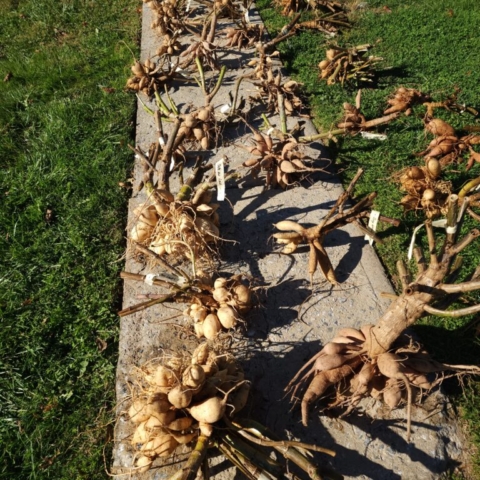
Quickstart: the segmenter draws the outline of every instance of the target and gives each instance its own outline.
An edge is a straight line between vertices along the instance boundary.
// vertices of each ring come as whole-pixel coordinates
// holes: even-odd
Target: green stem
[[[196,56],[195,61],[200,77],[200,82],[202,90],[205,96],[207,96],[207,94],[205,84],[205,77],[202,63],[200,58]]]
[[[231,109],[230,110],[230,116],[231,116],[235,113],[236,109],[237,101],[239,92],[239,88],[241,83],[244,79],[249,78],[253,75],[251,74],[246,74],[248,75],[244,75],[237,78],[235,86],[235,93]]]
[[[165,83],[165,93],[169,102],[171,110],[173,113],[173,114],[177,116],[179,113],[179,112],[173,100],[169,94],[168,91],[167,85]]]
[[[227,69],[225,65],[224,64],[221,68],[217,82],[212,92],[206,96],[206,106],[208,106],[211,102],[213,98],[217,93],[220,88],[224,78]]]
[[[155,95],[157,106],[162,112],[164,115],[168,117],[173,112],[171,112],[163,101],[161,97],[161,96],[155,88],[154,96]]]
[[[143,101],[137,93],[136,95],[138,100],[141,104],[143,108],[148,114],[153,115],[154,115],[154,111],[147,106]]]
[[[478,178],[471,180],[464,185],[460,191],[458,195],[459,199],[462,200],[467,194],[471,190],[480,184],[480,177],[476,177]]]
[[[299,137],[299,142],[304,143],[312,142],[318,140],[327,139],[332,137],[332,136],[345,134],[350,133],[344,129],[336,129],[328,132],[326,132],[310,136],[307,136]]]
[[[198,471],[201,466],[206,454],[209,444],[210,439],[204,435],[200,435],[197,440],[195,447],[192,451],[185,466],[180,470],[175,473],[169,480],[195,480]]]

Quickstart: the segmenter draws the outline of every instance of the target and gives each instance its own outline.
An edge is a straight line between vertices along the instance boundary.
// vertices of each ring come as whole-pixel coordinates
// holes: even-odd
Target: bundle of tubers
[[[241,282],[243,279],[241,275],[236,275],[228,279],[220,277],[215,280],[211,295],[194,296],[193,300],[189,307],[184,311],[184,315],[190,318],[193,322],[193,327],[198,338],[206,337],[208,341],[216,338],[219,332],[223,329],[227,330],[235,328],[239,322],[244,322],[243,315],[251,309],[252,295],[252,291],[251,286]]]
[[[347,13],[347,6],[345,3],[335,2],[327,0],[307,0],[308,5],[314,12],[315,20],[306,21],[297,24],[295,28],[297,29],[312,29],[320,31],[324,33],[329,37],[333,36],[342,28],[350,28],[351,26]]]
[[[301,147],[292,137],[282,141],[272,139],[269,135],[254,131],[253,136],[255,146],[248,147],[248,151],[254,156],[243,163],[243,166],[250,168],[251,175],[256,178],[262,170],[265,174],[266,186],[285,188],[291,185],[300,179],[302,175],[319,170],[312,167],[307,166],[305,162],[312,159],[303,155],[301,151]]]
[[[400,112],[393,112],[381,117],[368,121],[361,111],[361,96],[362,90],[358,90],[355,101],[355,106],[347,102],[343,103],[343,116],[341,121],[337,125],[338,129],[342,129],[345,133],[349,132],[354,134],[358,132],[368,130],[389,122],[395,119],[399,116]],[[335,131],[336,135],[339,131]]]
[[[372,47],[372,45],[366,44],[348,48],[343,48],[336,46],[328,49],[326,53],[326,58],[320,62],[318,66],[320,70],[319,78],[326,80],[328,86],[338,82],[343,86],[345,82],[355,81],[357,83],[368,82],[372,82],[374,77],[373,66],[384,59],[373,56],[367,56],[368,52]]]
[[[183,25],[183,20],[185,16],[184,2],[176,0],[143,0],[150,8],[153,12],[154,18],[151,24],[151,27],[160,37],[168,34],[172,35],[177,31],[182,29]]]
[[[395,176],[398,180],[400,184],[400,188],[407,193],[400,202],[405,212],[419,210],[423,210],[427,218],[434,218],[446,213],[447,206],[446,201],[451,192],[451,182],[439,179],[442,169],[440,162],[434,158],[426,158],[426,165],[423,167],[408,167],[404,169]]]
[[[443,379],[442,373],[449,371],[459,375],[467,373],[480,374],[480,366],[442,364],[431,359],[426,352],[417,345],[405,341],[405,330],[425,314],[431,314],[452,317],[474,313],[480,311],[479,305],[451,311],[439,309],[432,305],[438,300],[445,301],[449,294],[474,291],[480,288],[478,280],[480,269],[476,269],[468,281],[456,285],[443,282],[458,265],[455,261],[457,255],[480,235],[480,230],[472,230],[460,240],[456,240],[463,202],[469,199],[451,195],[448,202],[446,238],[442,247],[438,250],[431,222],[426,221],[431,265],[426,265],[425,258],[419,246],[414,251],[418,273],[413,281],[403,261],[397,263],[403,290],[375,325],[365,325],[358,329],[348,328],[340,330],[335,338],[330,342],[302,368],[287,386],[287,390],[292,390],[295,401],[304,381],[310,382],[302,397],[302,422],[306,425],[308,421],[308,411],[311,404],[324,395],[330,387],[338,387],[338,398],[331,406],[346,405],[348,413],[366,396],[381,397],[392,408],[398,407],[403,397],[403,387],[407,394],[407,440],[409,440],[411,429],[410,418],[414,387],[427,391]],[[344,388],[345,382],[349,382],[351,392],[347,395]],[[310,366],[310,371],[303,373]]]
[[[469,155],[467,160],[466,171],[470,170],[475,162],[480,162],[480,154],[474,150],[474,146],[480,144],[480,135],[469,134],[460,137],[452,126],[440,118],[432,118],[427,116],[425,120],[425,131],[436,136],[430,143],[425,150],[416,154],[418,156],[424,156],[426,161],[431,158],[438,158],[439,162],[443,166],[456,162],[460,162],[463,160],[462,155],[468,149]]]
[[[184,59],[181,65],[182,68],[187,68],[196,61],[194,59],[200,59],[204,65],[209,66],[211,70],[218,70],[219,68],[218,60],[216,52],[216,45],[210,41],[206,40],[194,42],[183,51],[179,56]]]
[[[170,255],[191,260],[210,257],[211,248],[209,244],[215,245],[219,238],[219,217],[217,211],[219,205],[215,203],[210,203],[212,195],[210,191],[202,192],[197,202],[177,200],[169,191],[156,189],[155,194],[150,197],[150,203],[141,204],[134,210],[135,216],[135,223],[129,233],[129,239],[135,243],[145,245],[158,255]]]
[[[243,371],[232,354],[219,354],[205,343],[198,346],[192,354],[165,354],[143,366],[135,372],[136,382],[132,387],[131,404],[128,410],[128,416],[135,429],[130,441],[135,453],[134,471],[140,473],[148,471],[157,457],[170,457],[179,446],[189,444],[197,439],[200,434],[210,437],[216,423],[226,415],[235,414],[245,406],[249,391],[249,383],[245,381]]]
[[[155,89],[163,89],[163,86],[168,84],[173,79],[176,77],[176,66],[172,65],[164,70],[164,62],[160,62],[157,64],[149,59],[148,59],[143,63],[135,60],[135,64],[130,68],[134,75],[127,80],[126,87],[131,90],[144,92],[143,93],[148,96],[152,96]]]
[[[262,25],[247,23],[243,20],[242,21],[240,27],[228,27],[224,30],[227,41],[224,47],[240,50],[243,48],[253,47],[263,37],[264,29],[263,23]]]
[[[369,194],[352,207],[344,210],[344,205],[351,196],[354,186],[364,171],[360,169],[345,192],[338,198],[336,203],[319,224],[313,227],[305,228],[292,220],[284,220],[274,226],[281,231],[272,235],[278,243],[285,245],[281,253],[290,254],[296,251],[299,244],[308,244],[310,249],[309,269],[310,280],[313,284],[313,278],[318,266],[327,280],[334,285],[338,284],[333,267],[323,245],[324,236],[333,230],[349,223],[354,223],[364,232],[378,240],[375,234],[362,223],[363,219],[369,216],[369,210],[373,203],[377,193]],[[381,221],[394,222],[396,221],[385,217],[380,217]]]
[[[429,96],[417,90],[412,88],[398,87],[390,99],[387,100],[387,103],[391,106],[385,110],[383,114],[388,114],[396,112],[404,112],[408,117],[412,112],[412,107],[415,105],[422,104],[431,98]]]
[[[194,63],[208,66],[212,70],[219,70],[218,59],[216,53],[216,46],[214,42],[216,35],[216,31],[218,15],[220,11],[217,7],[215,2],[211,15],[207,16],[204,22],[203,30],[199,40],[194,42],[184,51],[179,56],[184,59],[181,65],[182,68],[187,68]]]
[[[162,36],[162,45],[157,49],[156,54],[158,57],[162,57],[164,55],[172,56],[173,55],[178,55],[182,48],[180,43],[178,40],[178,33],[176,32],[173,34],[167,33]]]
[[[274,75],[272,56],[266,55],[260,55],[260,57],[252,60],[249,65],[254,67],[254,71],[251,75],[254,80],[252,82],[256,87],[258,91],[258,96],[251,98],[254,100],[261,101],[269,112],[287,115],[300,114],[304,108],[303,102],[298,95],[300,90],[301,84],[293,80],[283,81],[282,76],[279,69]]]
[[[203,150],[207,150],[216,142],[217,136],[217,128],[214,113],[214,109],[212,105],[207,105],[207,106],[183,115],[179,130],[177,143],[184,140],[198,142]]]

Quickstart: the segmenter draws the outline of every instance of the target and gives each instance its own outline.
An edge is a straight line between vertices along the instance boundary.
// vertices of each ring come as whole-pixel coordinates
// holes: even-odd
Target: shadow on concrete
[[[380,440],[380,445],[376,441],[375,448],[386,449],[387,453],[393,456],[403,454],[408,457],[410,462],[417,462],[421,464],[435,476],[454,468],[455,464],[442,456],[438,458],[417,448],[413,442],[407,442],[404,435],[405,431],[403,419],[373,419],[355,412],[337,423],[333,428],[343,429],[351,428],[352,434],[358,436],[355,430],[365,432],[365,451],[357,451],[337,443],[321,423],[318,411],[312,408],[308,428],[301,424],[298,406],[292,407],[284,391],[285,386],[296,373],[299,368],[321,349],[321,344],[316,341],[301,341],[275,344],[277,351],[266,351],[265,347],[252,350],[243,363],[246,375],[252,382],[252,394],[248,407],[242,414],[247,418],[251,418],[265,425],[276,434],[282,436],[282,432],[289,431],[295,439],[336,451],[336,456],[332,458],[320,453],[315,453],[314,458],[317,465],[324,465],[345,476],[387,480],[400,480],[402,475],[366,456],[371,443],[376,440]],[[412,421],[412,429],[436,430],[435,425],[426,424],[425,422]],[[441,438],[440,442],[449,443],[448,438]],[[304,473],[300,478],[306,478]]]

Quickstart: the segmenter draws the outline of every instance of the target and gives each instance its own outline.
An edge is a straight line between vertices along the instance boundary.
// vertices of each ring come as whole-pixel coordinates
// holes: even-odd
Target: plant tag
[[[425,224],[424,222],[416,227],[415,228],[413,232],[411,240],[408,251],[407,258],[409,261],[412,259],[414,246],[415,246],[416,236],[418,232]],[[447,223],[447,219],[445,218],[443,219],[436,220],[432,222],[432,226],[437,227],[443,228],[447,228]],[[448,233],[448,229],[447,229],[447,233]]]
[[[383,134],[375,133],[371,132],[361,131],[360,134],[363,138],[371,140],[378,140],[383,141],[387,140],[387,135]]]
[[[215,169],[217,185],[217,201],[225,201],[225,184],[224,161],[223,156],[215,165]]]
[[[369,221],[368,223],[368,227],[375,232],[376,231],[380,215],[380,211],[372,210],[370,213]],[[369,234],[365,235],[365,240],[368,240],[370,245],[373,245],[374,241],[373,236],[372,238]]]
[[[153,283],[157,276],[158,275],[150,273],[146,275],[144,279],[144,283],[149,284],[147,285],[153,286]]]
[[[160,136],[159,139],[159,143],[161,146],[165,146],[165,140],[163,136]]]
[[[231,105],[229,104],[225,104],[221,106],[220,111],[223,114],[227,113],[231,108]]]
[[[412,259],[414,246],[415,244],[416,236],[418,232],[424,225],[424,222],[416,227],[415,228],[413,232],[412,236],[407,255],[407,259],[410,261]]]

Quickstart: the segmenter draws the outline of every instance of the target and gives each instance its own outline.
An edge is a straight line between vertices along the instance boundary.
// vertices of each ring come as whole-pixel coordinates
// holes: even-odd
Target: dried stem
[[[312,142],[318,140],[331,138],[332,136],[358,132],[370,129],[385,123],[392,121],[400,115],[398,112],[397,112],[375,119],[367,121],[358,125],[351,122],[350,128],[358,127],[354,132],[349,131],[348,128],[340,128],[336,129],[326,132],[310,136],[304,136],[299,138],[299,142],[303,143]]]
[[[285,108],[284,103],[284,99],[283,95],[280,90],[279,90],[277,94],[277,100],[280,119],[281,130],[283,134],[287,134],[287,122]]]
[[[180,470],[175,473],[169,480],[195,480],[197,476],[197,473],[205,457],[209,444],[210,439],[203,435],[199,435],[195,447],[192,451],[185,466]]]
[[[418,246],[414,248],[413,253],[414,258],[417,264],[418,273],[420,274],[424,272],[427,268],[424,255],[423,256],[423,251],[420,246],[419,248]]]
[[[236,451],[229,445],[223,442],[221,442],[216,444],[217,447],[224,456],[241,472],[250,480],[258,480],[258,469],[251,463],[249,459],[243,456],[243,455]],[[255,472],[256,470],[256,474],[250,472],[250,471]],[[265,477],[269,480],[269,477]]]
[[[307,472],[312,480],[319,480],[323,478],[323,475],[333,480],[342,480],[343,476],[336,473],[328,469],[316,467],[300,450],[300,445],[294,446],[282,447],[277,445],[273,447],[282,454],[287,459],[295,463],[306,472]],[[275,435],[262,425],[250,419],[242,419],[240,423],[236,423],[236,426],[246,429],[251,433],[261,439],[277,439],[277,436]],[[297,442],[288,442],[292,444]]]
[[[248,458],[258,471],[258,469],[264,470],[275,478],[282,478],[282,466],[277,462],[269,457],[261,450],[257,449],[250,445],[232,432],[229,433],[222,436],[222,443],[225,443],[241,454],[243,457]]]
[[[268,42],[264,44],[260,42],[256,45],[257,50],[262,54],[265,54],[268,50],[276,45],[282,41],[296,34],[296,30],[292,30],[300,18],[301,14],[299,13],[295,15],[295,16],[289,24],[282,28],[282,30],[278,36]]]
[[[447,293],[464,293],[474,291],[480,289],[480,279],[475,281],[470,281],[462,283],[456,284],[441,284],[436,287],[441,290]]]
[[[430,264],[433,266],[438,265],[438,258],[436,254],[436,246],[435,237],[431,220],[425,221],[425,225],[427,233],[427,237],[429,246]]]
[[[403,260],[398,260],[396,266],[397,266],[397,270],[399,274],[402,286],[402,289],[405,291],[408,287],[411,281],[410,275]]]
[[[153,258],[154,260],[164,268],[180,278],[184,278],[190,281],[190,277],[182,270],[172,266],[167,262],[160,256],[148,248],[140,244],[136,244],[135,247],[138,251]]]
[[[145,282],[146,275],[138,274],[122,271],[120,274],[120,278],[128,280],[136,281],[141,282]],[[167,281],[154,278],[151,283],[156,286],[163,287],[171,289],[172,288],[180,288],[172,282]]]
[[[164,297],[150,300],[126,308],[119,311],[118,314],[119,317],[123,317],[146,309],[152,306],[160,303],[164,303],[168,301],[173,300],[177,294],[176,291],[175,293],[166,295]]]
[[[440,310],[430,306],[431,305],[425,305],[424,308],[425,312],[434,315],[444,317],[451,317],[455,318],[480,312],[480,305],[476,305],[461,309],[454,310],[448,311],[444,310]]]
[[[384,243],[382,239],[371,229],[363,224],[361,219],[355,219],[353,223],[365,234],[372,238],[376,243],[381,245]]]
[[[256,437],[249,434],[247,430],[240,425],[236,423],[234,425],[238,428],[236,432],[241,435],[245,438],[253,443],[263,446],[268,447],[293,447],[320,452],[334,457],[337,454],[332,450],[301,442],[291,441],[284,441],[280,440],[276,441],[273,441],[256,431]]]

